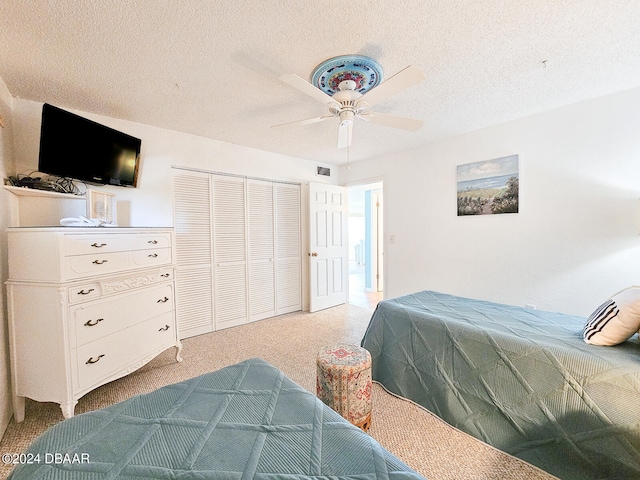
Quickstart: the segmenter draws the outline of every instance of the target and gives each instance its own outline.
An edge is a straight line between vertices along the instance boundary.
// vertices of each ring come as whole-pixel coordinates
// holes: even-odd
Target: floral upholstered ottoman
[[[326,404],[350,422],[367,432],[371,424],[372,402],[371,355],[367,350],[358,346],[340,343],[323,347],[319,352],[317,358],[317,396]]]

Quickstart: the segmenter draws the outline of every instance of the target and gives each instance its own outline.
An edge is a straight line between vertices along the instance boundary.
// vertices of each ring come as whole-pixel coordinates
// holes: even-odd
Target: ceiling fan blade
[[[325,105],[332,103],[337,103],[331,97],[318,88],[295,74],[285,74],[279,79],[315,99]]]
[[[301,120],[274,125],[271,126],[272,128],[296,124],[301,125],[306,125],[320,122],[334,117],[334,115],[322,115],[324,116],[317,117]]]
[[[346,148],[351,146],[353,123],[354,122],[351,121],[347,122],[342,122],[339,127],[338,134],[338,149]]]
[[[424,122],[420,120],[375,112],[367,115],[366,120],[372,123],[385,126],[407,130],[412,131],[417,131],[423,126]]]
[[[408,66],[388,79],[364,94],[360,101],[365,101],[371,106],[380,102],[398,93],[403,90],[408,88],[421,82],[426,78],[423,72],[415,66]]]

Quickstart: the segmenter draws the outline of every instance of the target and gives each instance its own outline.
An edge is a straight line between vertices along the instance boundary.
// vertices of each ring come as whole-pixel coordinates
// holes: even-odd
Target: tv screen
[[[43,107],[38,170],[43,173],[80,180],[88,183],[135,187],[137,182],[137,176],[140,153],[141,140],[67,111],[45,103]]]

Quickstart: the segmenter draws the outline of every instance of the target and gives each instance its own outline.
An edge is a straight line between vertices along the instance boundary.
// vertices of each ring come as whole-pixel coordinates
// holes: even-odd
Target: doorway
[[[348,187],[348,227],[349,249],[349,303],[367,308],[374,309],[379,301],[383,299],[383,243],[383,182],[368,183]]]

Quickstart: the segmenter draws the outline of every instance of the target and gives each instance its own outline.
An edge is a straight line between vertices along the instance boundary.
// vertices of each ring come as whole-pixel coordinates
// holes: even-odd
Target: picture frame
[[[457,206],[458,216],[516,213],[519,213],[519,154],[461,165],[457,165]]]
[[[98,222],[103,225],[108,225],[117,226],[117,213],[116,194],[89,189],[86,192],[87,218],[95,222]]]

